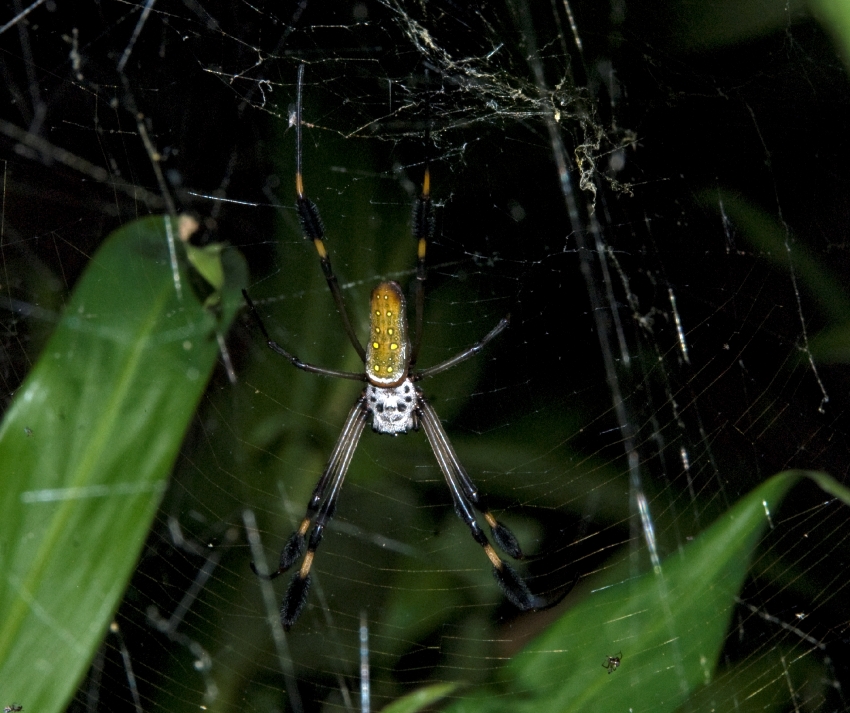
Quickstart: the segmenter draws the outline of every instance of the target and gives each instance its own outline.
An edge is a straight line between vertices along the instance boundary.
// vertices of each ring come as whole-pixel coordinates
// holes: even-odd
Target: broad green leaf
[[[658,569],[636,577],[630,575],[627,561],[592,585],[590,594],[513,659],[504,672],[502,688],[496,693],[486,691],[450,707],[450,711],[544,711],[556,713],[621,710],[625,711],[662,713],[675,710],[712,679],[736,600],[744,581],[752,554],[768,522],[768,512],[775,509],[788,490],[805,474],[824,490],[850,505],[850,491],[824,474],[789,470],[770,479],[742,499],[698,538],[662,563]],[[603,666],[607,656],[622,654],[622,665],[610,675]]]
[[[850,64],[850,4],[842,0],[810,0],[809,5],[811,11],[820,21],[826,30],[832,36],[833,40],[844,57],[845,64]]]
[[[0,497],[4,523],[0,540],[0,675],[4,698],[41,713],[63,711],[101,641],[133,569],[164,490],[184,434],[214,366],[218,351],[216,336],[233,318],[240,303],[239,290],[247,276],[241,256],[230,250],[223,255],[226,276],[219,316],[205,310],[191,287],[176,220],[150,216],[115,231],[92,258],[43,354],[21,387],[0,428]]]
[[[787,646],[777,646],[766,653],[754,656],[731,667],[720,667],[709,684],[700,688],[679,710],[689,713],[713,713],[734,707],[735,713],[777,713],[788,710],[789,696],[777,695],[776,681],[782,681],[787,690],[804,691],[810,686],[809,682],[823,679],[824,668],[808,656],[801,656],[799,651]]]
[[[381,713],[416,713],[449,695],[460,685],[456,683],[442,683],[426,686],[400,698],[384,708]]]

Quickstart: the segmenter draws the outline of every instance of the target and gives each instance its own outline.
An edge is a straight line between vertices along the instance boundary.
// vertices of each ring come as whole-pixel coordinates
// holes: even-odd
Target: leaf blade
[[[105,631],[141,549],[184,434],[216,360],[218,348],[213,335],[233,318],[239,303],[237,287],[246,281],[242,259],[230,260],[221,320],[205,309],[190,288],[185,264],[175,265],[167,241],[176,229],[163,218],[153,217],[133,222],[112,234],[90,262],[42,356],[22,386],[0,428],[0,498],[7,526],[0,538],[0,678],[4,683],[4,694],[40,711],[62,711],[84,672]]]

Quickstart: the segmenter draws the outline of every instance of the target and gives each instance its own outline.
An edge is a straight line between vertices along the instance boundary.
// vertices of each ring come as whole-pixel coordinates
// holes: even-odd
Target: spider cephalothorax
[[[367,407],[372,416],[372,429],[377,433],[396,435],[419,429],[418,415],[418,394],[415,386],[410,379],[406,378],[402,383],[395,387],[379,387],[369,384],[365,389]]]
[[[508,317],[502,319],[483,339],[448,360],[423,370],[413,370],[421,343],[423,320],[427,244],[435,228],[430,193],[430,171],[426,168],[421,193],[414,206],[413,235],[417,242],[417,267],[414,285],[415,321],[412,342],[409,338],[405,299],[401,288],[395,281],[382,282],[372,292],[370,304],[370,336],[365,350],[351,324],[324,242],[324,233],[317,207],[304,194],[301,166],[301,95],[303,80],[303,65],[299,68],[296,110],[296,205],[305,237],[313,243],[348,338],[364,363],[364,372],[342,372],[305,363],[271,339],[246,291],[244,297],[270,348],[304,371],[366,382],[366,386],[351,409],[324,470],[311,496],[305,516],[282,550],[278,569],[265,577],[273,578],[288,570],[308,549],[285,595],[281,611],[281,622],[287,630],[297,619],[306,601],[314,556],[328,521],[333,516],[343,480],[370,414],[374,432],[393,435],[423,429],[449,488],[456,513],[467,525],[474,539],[482,546],[505,596],[521,610],[544,608],[563,597],[547,600],[532,594],[521,577],[496,552],[478,522],[476,512],[485,521],[497,546],[513,558],[524,557],[515,536],[493,516],[458,458],[434,409],[414,383],[442,372],[474,356],[509,325]]]

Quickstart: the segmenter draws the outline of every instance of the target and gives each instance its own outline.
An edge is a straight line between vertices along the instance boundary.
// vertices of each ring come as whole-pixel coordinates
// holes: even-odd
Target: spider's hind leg
[[[351,343],[361,360],[365,362],[366,353],[353,327],[335,274],[324,241],[324,226],[317,205],[305,195],[302,168],[302,95],[305,64],[300,64],[298,72],[295,126],[296,130],[296,208],[304,237],[312,242],[317,253],[321,267],[346,333]]]
[[[435,219],[433,205],[430,193],[430,170],[426,161],[422,190],[414,204],[412,222],[412,234],[417,243],[417,265],[414,286],[415,318],[410,362],[411,368],[416,362],[421,348],[424,318],[424,284],[427,277],[427,270],[426,257],[428,243],[433,237],[435,226]]]

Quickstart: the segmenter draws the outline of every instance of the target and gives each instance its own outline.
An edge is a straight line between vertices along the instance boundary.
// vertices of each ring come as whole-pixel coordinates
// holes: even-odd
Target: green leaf
[[[627,710],[673,711],[712,680],[734,607],[756,545],[769,520],[769,515],[800,476],[808,476],[827,492],[850,504],[850,491],[824,474],[790,470],[769,479],[741,500],[695,540],[648,573],[633,577],[628,559],[594,583],[584,601],[563,616],[510,662],[504,671],[502,691],[484,691],[447,709],[453,711],[546,711],[550,713]],[[604,667],[607,657],[623,653],[620,667],[610,675]]]
[[[415,713],[451,694],[458,687],[458,683],[441,683],[424,687],[404,696],[382,709],[382,713]]]
[[[0,542],[0,676],[5,699],[45,713],[63,710],[100,644],[136,562],[186,430],[219,353],[215,334],[232,320],[241,302],[238,289],[247,281],[243,258],[231,250],[223,255],[226,274],[219,316],[205,310],[190,286],[189,275],[177,236],[178,220],[150,216],[113,232],[90,262],[42,356],[21,387],[0,428],[0,498],[4,521]]]
[[[221,289],[224,283],[224,272],[220,257],[225,245],[217,243],[199,247],[186,243],[185,247],[188,259],[191,264],[208,283],[217,290]]]
[[[782,681],[787,689],[783,692],[812,690],[812,682],[820,681],[825,673],[823,667],[810,656],[801,656],[799,651],[787,646],[777,646],[770,651],[750,658],[731,667],[720,667],[709,684],[700,688],[680,710],[684,713],[714,713],[734,707],[735,713],[778,713],[789,710],[789,695],[777,695],[777,681]],[[810,704],[809,710],[815,710]]]
[[[850,4],[844,0],[811,0],[809,4],[810,10],[820,21],[824,27],[831,35],[835,43],[843,55],[845,63],[850,65]]]

